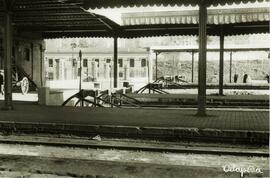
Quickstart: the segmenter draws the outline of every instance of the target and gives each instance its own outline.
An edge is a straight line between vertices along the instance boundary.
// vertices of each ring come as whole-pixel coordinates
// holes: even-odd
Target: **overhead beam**
[[[75,9],[77,10],[73,10],[67,11],[69,10],[63,11],[54,10],[48,11],[35,11],[31,12],[27,11],[21,12],[23,11],[18,12],[15,14],[14,15],[15,19],[17,17],[36,17],[38,14],[38,17],[45,17],[49,16],[58,17],[65,16],[63,17],[70,16],[86,16],[90,18],[89,14],[83,13],[79,10]],[[96,18],[94,17],[92,17],[92,18]]]
[[[18,17],[14,19],[15,24],[16,23],[23,22],[33,22],[31,23],[42,22],[44,23],[49,22],[54,22],[69,21],[74,22],[74,21],[78,23],[79,22],[83,22],[85,21],[91,23],[99,22],[97,19],[89,17],[72,16],[66,17],[68,16],[60,17],[51,17],[53,16],[47,17],[39,17],[41,16],[35,17],[31,16],[29,17],[25,17],[21,16],[23,17]]]
[[[60,5],[48,6],[35,6],[37,7],[33,6],[24,6],[23,8],[19,6],[15,6],[14,9],[14,10],[19,12],[22,11],[41,11],[56,10],[68,10],[77,9],[76,7],[68,5],[58,4]]]
[[[104,26],[104,24],[98,23],[93,23],[85,21],[85,23],[81,22],[79,23],[75,23],[71,24],[73,23],[66,21],[59,21],[55,22],[52,21],[48,22],[18,22],[17,21],[16,26],[32,26],[32,27],[44,25],[45,26],[58,26],[62,25],[66,26],[66,28],[70,26],[88,26],[86,25],[91,26]]]
[[[107,23],[101,18],[97,17],[98,16],[93,13],[90,12],[88,13],[95,17],[102,23],[110,30],[114,30],[112,26]]]

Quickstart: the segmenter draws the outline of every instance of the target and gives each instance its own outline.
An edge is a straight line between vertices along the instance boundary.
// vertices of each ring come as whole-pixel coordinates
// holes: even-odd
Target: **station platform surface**
[[[111,125],[128,126],[151,127],[189,127],[206,128],[219,129],[242,130],[265,131],[269,131],[269,111],[265,110],[237,109],[208,109],[207,113],[208,117],[199,117],[195,116],[196,112],[196,109],[176,109],[146,108],[148,109],[140,108],[93,108],[71,107],[49,106],[43,106],[31,104],[22,104],[13,106],[15,109],[11,111],[0,111],[0,121],[23,122],[34,122],[57,123],[84,124],[97,125]]]
[[[114,132],[119,133],[119,129],[114,129],[121,127],[120,132],[127,133],[142,133],[137,129],[151,128],[148,132],[148,134],[156,134],[160,135],[165,134],[170,134],[175,135],[175,131],[180,128],[191,128],[199,130],[207,130],[207,135],[209,131],[213,131],[212,135],[217,136],[224,136],[224,134],[220,134],[220,131],[230,131],[230,133],[225,135],[232,137],[242,137],[244,132],[244,137],[248,135],[247,133],[257,133],[264,134],[264,138],[269,139],[269,110],[227,109],[210,109],[207,111],[208,117],[195,117],[196,109],[165,109],[155,108],[151,109],[137,108],[99,108],[48,106],[44,106],[29,104],[19,104],[14,106],[15,109],[11,111],[0,111],[0,126],[3,130],[3,124],[7,123],[42,124],[48,124],[54,127],[53,124],[71,127],[70,125],[91,126],[97,126],[85,128],[79,127],[79,129],[85,129],[88,131],[97,127],[99,127],[99,134],[101,131],[99,126],[109,127]],[[135,128],[135,132],[134,130],[122,129],[125,128]],[[157,134],[158,129],[163,130]],[[108,133],[108,128],[104,130]],[[62,127],[57,128],[62,130]]]

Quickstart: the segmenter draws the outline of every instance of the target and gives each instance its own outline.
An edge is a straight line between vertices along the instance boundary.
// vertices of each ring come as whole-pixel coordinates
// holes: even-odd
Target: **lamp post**
[[[82,58],[82,53],[80,49],[79,54],[80,65],[79,70],[79,93],[82,89],[81,79],[82,71],[82,64],[81,66]],[[85,97],[83,96],[82,96],[80,104],[80,106],[84,106],[84,103],[82,99]]]

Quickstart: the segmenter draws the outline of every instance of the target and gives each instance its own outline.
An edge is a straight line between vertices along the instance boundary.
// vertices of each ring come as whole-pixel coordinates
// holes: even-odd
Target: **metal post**
[[[82,60],[82,53],[80,49],[79,54],[80,65],[79,68],[79,93],[82,89],[81,79],[82,73],[82,64],[81,66]],[[83,95],[81,99],[80,106],[84,106],[84,100],[83,102],[84,97],[84,93],[82,90],[82,95]]]
[[[31,51],[31,77],[33,81],[34,79],[34,45],[32,42],[30,46],[32,47],[30,47]]]
[[[114,37],[114,66],[113,64],[114,68],[113,70],[114,74],[114,88],[117,88],[118,80],[118,48],[117,39],[118,41],[117,37]]]
[[[39,45],[40,55],[40,87],[43,87],[43,48],[42,44]]]
[[[80,49],[79,54],[80,65],[79,70],[79,90],[80,92],[82,87],[81,86],[81,82],[82,68],[82,64],[81,66],[82,60],[82,53]]]
[[[224,72],[224,38],[223,27],[221,27],[220,36],[220,52],[219,67],[219,95],[223,95],[223,88]]]
[[[156,60],[155,58],[156,66],[156,70],[155,68],[156,74],[155,79],[157,80],[158,79],[157,75],[159,74],[157,74],[158,68],[158,52],[156,52]]]
[[[147,73],[148,79],[148,83],[150,83],[150,63],[151,57],[150,52],[151,54],[150,49],[151,48],[147,48],[148,53],[147,64]]]
[[[150,70],[149,67],[150,69],[149,63],[150,65],[149,61],[150,59],[148,57],[147,64],[147,73],[148,79],[148,83],[150,83]]]
[[[206,2],[201,2],[199,6],[199,58],[198,85],[198,110],[196,115],[199,116],[206,116],[206,65],[207,41],[207,33],[206,29],[207,23],[207,7],[205,3]]]
[[[5,22],[4,37],[3,41],[4,45],[3,44],[4,50],[4,80],[5,86],[4,84],[5,98],[4,107],[3,109],[7,110],[11,110],[13,109],[12,96],[12,45],[13,40],[12,37],[12,14],[10,11],[6,11],[4,15]]]
[[[232,83],[231,79],[232,71],[232,50],[230,53],[230,61],[229,74],[229,82]]]
[[[192,72],[191,70],[192,74],[191,78],[192,84],[194,81],[194,51],[192,51]]]

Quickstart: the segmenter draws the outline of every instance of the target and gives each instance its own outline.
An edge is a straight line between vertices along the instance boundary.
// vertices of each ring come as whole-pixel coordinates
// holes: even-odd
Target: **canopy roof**
[[[160,35],[198,35],[198,27],[199,19],[198,10],[189,10],[187,11],[157,12],[129,13],[123,14],[123,22],[125,31],[129,32],[129,36],[139,36],[144,37],[152,34],[157,36]],[[265,33],[269,32],[270,8],[237,8],[233,9],[214,9],[208,10],[208,35],[220,35],[220,28],[223,28],[224,34],[227,35],[234,35],[254,33]]]
[[[77,6],[72,3],[64,3],[57,0],[16,0],[13,6],[13,24],[15,28],[18,32],[41,32],[44,38],[50,37],[50,34],[58,34],[54,37],[62,37],[66,35],[70,37],[72,36],[76,37],[80,34],[87,36],[97,36],[108,37],[112,36],[112,30],[117,29],[119,25],[114,22],[103,16],[91,13],[84,11],[81,7]],[[3,13],[3,0],[0,0],[0,9]],[[0,15],[0,24],[4,22]]]
[[[158,46],[156,47],[154,46],[150,48],[156,53],[171,52],[198,52],[198,47],[189,47],[183,46],[185,47],[163,46]],[[257,47],[233,47],[229,48],[225,48],[224,51],[269,51],[269,48]],[[220,48],[215,46],[208,46],[207,49],[207,51],[218,52],[220,51]]]
[[[131,13],[124,13],[122,16],[124,25],[143,25],[166,24],[199,24],[199,14],[198,10],[186,10],[184,11],[155,12]],[[234,8],[232,9],[212,9],[208,10],[208,24],[220,25],[225,24],[243,23],[250,22],[255,22],[270,21],[270,8]]]
[[[198,35],[198,16],[195,11],[188,14],[173,18],[165,14],[165,23],[162,23],[161,17],[154,23],[140,23],[132,25],[128,24],[121,26],[106,17],[86,11],[82,8],[119,7],[128,7],[152,5],[185,5],[189,4],[194,5],[198,4],[199,0],[172,0],[168,1],[154,0],[33,0],[14,0],[13,11],[13,25],[18,33],[25,32],[40,32],[44,38],[80,37],[113,37],[115,36],[123,38],[148,37],[154,36],[177,35]],[[262,10],[247,12],[247,15],[234,15],[222,16],[223,11],[210,11],[208,30],[208,35],[219,35],[221,26],[223,27],[225,35],[231,35],[255,33],[269,33],[269,11]],[[207,2],[213,5],[231,3],[250,2],[254,2],[255,0],[230,1],[214,0],[208,0]],[[3,2],[8,2],[12,0],[0,0],[0,24],[3,23],[3,18],[4,6]],[[166,22],[166,18],[170,18],[169,23]],[[188,13],[186,12],[178,12],[181,13]],[[137,21],[135,17],[135,22]]]
[[[89,8],[93,9],[98,8],[98,9],[103,8],[112,8],[119,7],[117,8],[124,7],[133,7],[160,6],[173,6],[177,5],[178,6],[183,6],[181,5],[187,6],[189,5],[194,6],[198,5],[202,2],[205,2],[208,6],[213,5],[213,6],[224,5],[238,4],[245,3],[249,3],[269,1],[270,0],[165,0],[115,0],[60,0],[62,1],[76,4],[82,6],[86,9],[90,9]]]

